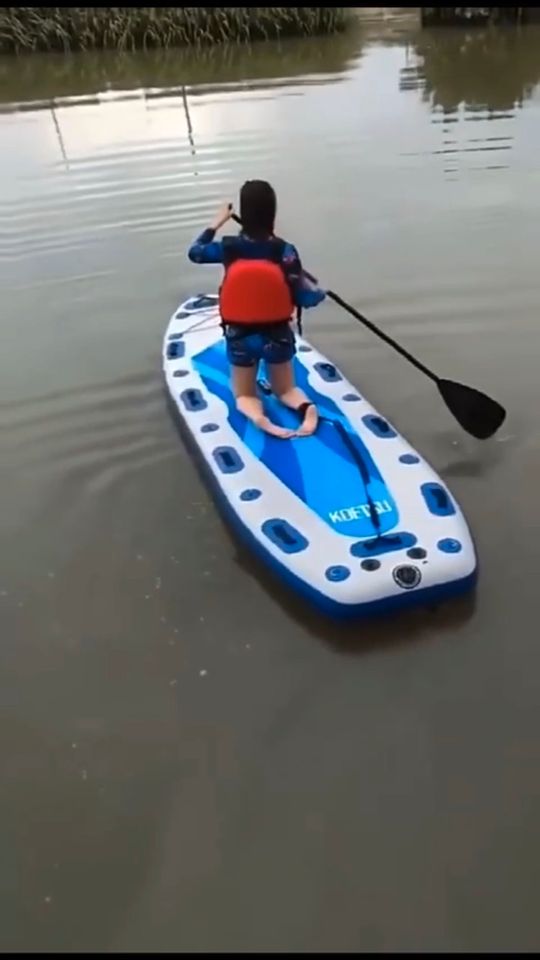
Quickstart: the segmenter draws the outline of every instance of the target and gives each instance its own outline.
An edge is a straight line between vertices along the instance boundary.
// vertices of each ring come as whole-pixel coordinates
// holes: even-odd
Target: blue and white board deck
[[[249,545],[292,589],[333,618],[349,618],[375,614],[406,605],[425,605],[471,589],[475,583],[477,561],[473,542],[459,505],[430,466],[342,375],[340,371],[303,338],[297,337],[296,382],[317,405],[323,418],[314,437],[281,440],[261,432],[236,410],[220,321],[217,295],[198,295],[181,304],[168,323],[163,346],[163,365],[167,386],[229,520]],[[300,418],[268,393],[266,370],[260,366],[261,396],[271,420],[287,427],[297,427]]]

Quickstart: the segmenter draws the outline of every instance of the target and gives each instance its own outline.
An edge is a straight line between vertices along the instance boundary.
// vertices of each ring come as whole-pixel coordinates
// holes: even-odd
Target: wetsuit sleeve
[[[207,227],[192,244],[188,251],[188,259],[194,263],[203,264],[219,264],[223,262],[223,248],[221,240],[214,240],[216,230]]]
[[[315,307],[325,299],[325,292],[321,289],[309,282],[304,276],[302,270],[302,266],[298,252],[293,244],[287,243],[284,251],[283,258],[284,267],[294,294],[295,306],[302,308],[308,308]]]

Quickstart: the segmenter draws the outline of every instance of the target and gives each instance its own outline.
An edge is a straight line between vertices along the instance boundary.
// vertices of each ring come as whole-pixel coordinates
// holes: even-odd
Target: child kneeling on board
[[[189,249],[188,256],[193,263],[224,264],[225,274],[220,290],[220,310],[232,374],[232,383],[238,409],[261,429],[274,436],[285,439],[295,436],[309,436],[316,430],[318,422],[317,408],[300,388],[296,387],[292,360],[296,351],[292,319],[295,308],[307,308],[317,306],[326,297],[323,291],[309,284],[303,274],[298,252],[293,245],[275,236],[276,196],[270,184],[264,181],[253,180],[245,182],[240,192],[240,215],[242,230],[240,234],[215,241],[215,233],[232,217],[232,205],[226,204],[219,212],[211,226],[205,229]],[[289,430],[275,424],[265,415],[262,403],[257,393],[257,371],[261,359],[267,364],[272,390],[282,403],[300,414],[304,419],[297,430]]]

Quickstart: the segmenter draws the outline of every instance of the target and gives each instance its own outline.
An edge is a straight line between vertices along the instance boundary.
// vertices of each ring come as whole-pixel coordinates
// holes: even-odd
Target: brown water
[[[540,30],[386,32],[192,55],[47,57],[0,61],[2,513],[0,682],[2,709],[0,947],[5,950],[310,950],[538,949],[540,860],[538,565],[539,392]],[[300,609],[241,553],[225,529],[178,436],[166,405],[160,370],[161,339],[171,311],[183,296],[218,284],[219,271],[188,264],[186,245],[248,175],[271,178],[280,195],[280,230],[299,244],[306,265],[438,371],[488,391],[509,408],[508,420],[497,438],[481,445],[460,432],[427,380],[331,304],[310,315],[307,333],[432,462],[459,498],[477,539],[482,572],[475,599],[341,632]]]

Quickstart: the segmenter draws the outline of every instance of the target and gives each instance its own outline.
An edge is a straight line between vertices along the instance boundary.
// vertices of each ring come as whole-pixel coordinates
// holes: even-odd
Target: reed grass
[[[320,7],[316,8],[106,8],[47,8],[22,7],[18,8],[0,8],[0,53],[20,53],[36,51],[73,51],[103,49],[129,50],[204,45],[231,42],[237,43],[291,36],[305,36],[334,33],[345,28],[348,20],[347,8]]]

